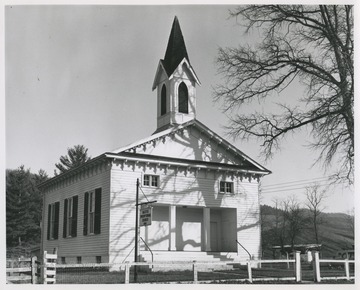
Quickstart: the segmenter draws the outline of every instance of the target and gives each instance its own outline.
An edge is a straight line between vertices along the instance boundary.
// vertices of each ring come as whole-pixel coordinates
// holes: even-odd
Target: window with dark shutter
[[[49,204],[48,207],[48,223],[47,230],[48,228],[47,235],[47,239],[49,240],[54,239],[58,239],[59,225],[59,218],[60,202],[54,202],[56,203]]]
[[[72,237],[76,237],[77,235],[77,221],[78,203],[78,196],[74,196],[73,199],[73,209],[72,220],[71,235]]]
[[[48,207],[48,218],[47,233],[47,240],[50,240],[51,234],[51,204],[49,204]]]
[[[183,81],[179,86],[178,93],[179,111],[180,113],[184,113],[188,114],[188,90],[186,85]]]
[[[64,202],[64,208],[63,229],[63,236],[64,238],[69,237],[76,237],[77,235],[77,221],[78,201],[78,196],[73,196],[73,197],[65,199]]]
[[[95,190],[95,214],[94,229],[94,233],[96,234],[100,234],[101,230],[101,195],[102,191],[101,188],[99,188]]]
[[[55,205],[55,212],[54,229],[54,237],[52,238],[57,239],[58,239],[59,225],[59,216],[60,202],[56,202]]]
[[[94,191],[90,191],[85,193],[84,212],[84,235],[96,234],[100,234],[101,229],[101,188],[99,188]]]
[[[83,230],[83,234],[86,235],[87,235],[88,231],[88,205],[89,193],[87,192],[85,193],[84,208],[84,217]]]
[[[162,86],[161,95],[161,116],[165,114],[166,114],[166,87],[165,85]]]
[[[63,225],[63,238],[66,238],[67,236],[67,228],[68,212],[68,199],[65,199],[64,202],[64,208]]]

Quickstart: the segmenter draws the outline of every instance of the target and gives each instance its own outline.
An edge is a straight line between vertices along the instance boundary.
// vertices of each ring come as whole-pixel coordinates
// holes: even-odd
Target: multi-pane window
[[[233,193],[233,182],[220,181],[220,192],[223,193]]]
[[[54,202],[56,203],[49,204],[48,207],[48,221],[47,234],[47,238],[48,240],[53,239],[58,239],[59,223],[59,211],[60,203],[58,202]]]
[[[76,237],[77,235],[77,221],[78,201],[78,196],[76,196],[69,198],[65,199],[64,204],[64,209],[63,236],[64,238],[69,237]]]
[[[101,218],[101,188],[99,188],[92,191],[90,191],[85,193],[84,208],[84,216],[83,233],[84,235],[93,234],[100,234]]]
[[[145,186],[158,187],[159,185],[159,176],[157,175],[151,175],[145,174],[143,177],[143,185]]]
[[[82,257],[81,256],[77,256],[77,264],[81,264],[82,262]]]

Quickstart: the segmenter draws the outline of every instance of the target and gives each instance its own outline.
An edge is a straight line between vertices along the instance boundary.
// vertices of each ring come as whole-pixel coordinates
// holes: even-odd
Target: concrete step
[[[200,263],[197,267],[201,270],[207,271],[216,270],[229,270],[233,269],[233,265],[219,264],[213,264],[211,263],[227,262],[231,262],[235,259],[231,256],[236,256],[236,253],[232,253],[232,255],[228,253],[216,252],[196,252],[174,251],[153,251],[153,260],[155,263],[160,262],[164,262],[164,265],[171,264],[167,267],[162,267],[154,266],[152,270],[157,271],[161,270],[164,271],[186,269],[191,270],[193,261]],[[140,251],[140,260],[146,262],[152,262],[152,256],[150,251]]]
[[[233,255],[227,253],[215,252],[193,252],[171,251],[153,251],[153,255],[154,261],[211,261],[217,262],[224,261],[234,261]],[[143,259],[147,261],[151,260],[152,256],[150,251],[141,251],[140,254],[143,258]]]

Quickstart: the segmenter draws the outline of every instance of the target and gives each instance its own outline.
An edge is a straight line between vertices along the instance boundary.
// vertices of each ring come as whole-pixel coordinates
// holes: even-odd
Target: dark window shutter
[[[87,235],[88,221],[88,207],[89,193],[87,192],[85,193],[84,208],[84,217],[83,230],[83,234],[86,235]]]
[[[74,196],[73,199],[73,205],[72,222],[71,235],[72,237],[76,237],[77,235],[77,221],[78,203],[78,196]]]
[[[50,235],[51,219],[51,206],[49,203],[48,208],[48,218],[47,233],[47,240],[50,240]]]
[[[68,199],[65,199],[64,202],[64,209],[63,224],[63,238],[66,238],[67,234],[67,211],[68,203]]]
[[[166,114],[166,86],[164,85],[162,86],[161,95],[161,116],[165,114]]]
[[[59,214],[60,202],[56,202],[55,205],[55,214],[54,231],[54,239],[58,239],[59,225]]]
[[[183,81],[179,86],[178,93],[178,97],[179,109],[178,109],[180,113],[184,113],[188,114],[188,90],[186,85]]]
[[[99,188],[95,190],[95,215],[94,232],[96,234],[100,234],[101,230],[101,188]]]

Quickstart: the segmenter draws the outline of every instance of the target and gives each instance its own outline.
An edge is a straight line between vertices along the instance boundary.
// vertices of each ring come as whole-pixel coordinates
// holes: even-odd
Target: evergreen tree
[[[18,168],[14,170],[10,169],[6,169],[6,237],[7,247],[16,247],[18,246],[25,247],[36,244],[40,242],[41,231],[40,226],[42,211],[42,195],[37,186],[48,178],[47,174],[41,169],[37,175],[32,173],[22,165]]]
[[[83,145],[76,145],[72,148],[68,148],[67,151],[67,155],[63,156],[60,157],[60,162],[55,164],[56,168],[61,172],[59,173],[63,173],[84,163],[90,160],[91,158],[87,153],[88,149]],[[54,171],[56,176],[58,174],[56,170]]]

